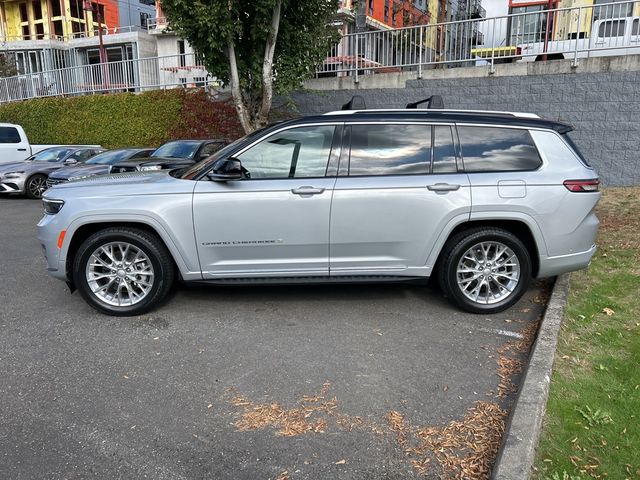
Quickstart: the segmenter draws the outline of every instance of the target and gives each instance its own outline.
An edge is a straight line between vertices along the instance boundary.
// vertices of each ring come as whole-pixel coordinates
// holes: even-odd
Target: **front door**
[[[205,179],[198,182],[194,194],[193,210],[196,240],[204,279],[232,277],[283,277],[317,275],[328,276],[329,223],[332,192],[335,182],[335,170],[329,167],[337,158],[339,148],[332,150],[334,136],[339,139],[341,127],[334,125],[313,125],[287,128],[270,134],[234,156],[242,162],[246,178],[238,181],[218,182]]]
[[[350,154],[341,156],[340,173],[335,187],[331,219],[331,243],[330,264],[331,276],[376,275],[428,276],[432,268],[426,263],[430,253],[448,223],[457,220],[468,220],[471,204],[469,182],[466,174],[459,172],[451,125],[407,124],[355,124],[347,128],[347,143],[350,136]]]

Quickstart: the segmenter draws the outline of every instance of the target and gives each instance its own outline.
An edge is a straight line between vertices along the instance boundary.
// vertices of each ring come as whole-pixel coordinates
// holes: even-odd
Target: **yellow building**
[[[85,2],[81,0],[34,0],[26,1],[6,0],[0,2],[0,39],[4,42],[27,40],[68,40],[73,38],[90,37],[97,33],[99,27],[95,13],[96,9],[100,12],[102,19],[102,28],[119,28],[119,20],[118,5],[116,1]],[[95,11],[85,10],[85,3],[90,7]]]
[[[610,18],[617,18],[633,16],[640,16],[640,2],[618,2],[619,5],[598,6],[603,3],[609,4],[612,0],[559,0],[558,9],[570,8],[572,10],[559,10],[554,17],[554,40],[566,40],[578,38],[587,38],[591,36],[591,32],[592,26],[595,21]]]

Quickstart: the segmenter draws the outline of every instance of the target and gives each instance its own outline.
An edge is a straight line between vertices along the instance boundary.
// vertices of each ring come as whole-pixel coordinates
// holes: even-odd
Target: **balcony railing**
[[[178,55],[140,59],[79,66],[5,78],[0,78],[0,103],[43,97],[60,96],[72,96],[101,93],[111,93],[127,91],[133,92],[180,87],[203,87],[219,84],[211,77],[195,55],[191,54]]]
[[[97,39],[100,31],[97,28],[92,31],[88,31],[76,32],[69,35],[41,34],[28,35],[10,36],[6,35],[0,36],[0,43],[18,42],[25,41],[36,41],[40,40],[49,41],[59,41],[63,42],[75,39],[95,37]],[[111,35],[134,32],[147,31],[142,26],[109,27],[103,26],[102,31],[103,35]]]
[[[317,76],[356,76],[366,74],[418,70],[431,68],[481,65],[519,61],[535,61],[549,59],[572,59],[575,66],[582,57],[640,54],[640,0],[622,2],[566,8],[415,26],[397,29],[360,32],[344,35],[337,46],[333,47],[324,62],[317,70]]]

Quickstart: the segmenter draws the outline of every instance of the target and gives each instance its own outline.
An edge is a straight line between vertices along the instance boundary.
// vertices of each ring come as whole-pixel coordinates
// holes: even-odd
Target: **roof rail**
[[[407,104],[406,107],[408,109],[417,109],[419,105],[424,104],[422,103],[427,103],[427,109],[444,109],[444,103],[442,97],[439,95],[433,95],[429,97],[420,101],[415,102]]]
[[[532,113],[516,112],[481,110],[440,109],[409,109],[409,111],[406,109],[371,109],[369,110],[344,110],[332,111],[322,114],[325,115],[340,115],[363,114],[388,113],[401,113],[426,114],[439,114],[444,113],[478,115],[487,114],[485,115],[510,116],[520,118],[530,118],[535,119],[541,116]]]

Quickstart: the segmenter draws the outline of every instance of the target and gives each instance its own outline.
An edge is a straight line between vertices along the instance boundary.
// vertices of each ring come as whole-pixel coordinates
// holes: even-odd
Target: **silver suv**
[[[163,300],[175,281],[219,284],[397,281],[423,279],[436,274],[445,294],[466,311],[486,314],[501,311],[513,305],[525,291],[532,277],[546,277],[587,267],[594,252],[598,221],[593,211],[600,197],[597,176],[567,135],[572,127],[529,114],[408,108],[404,110],[347,110],[279,123],[246,136],[192,167],[168,172],[141,172],[92,178],[53,187],[44,196],[45,215],[37,226],[50,273],[78,290],[89,304],[110,315],[133,315],[149,311]]]

